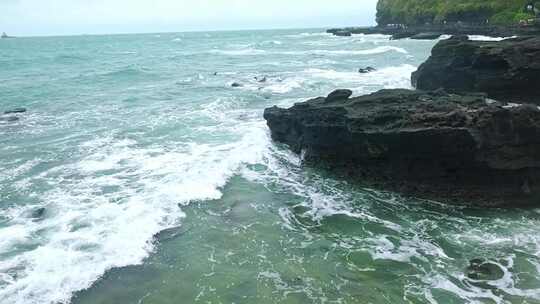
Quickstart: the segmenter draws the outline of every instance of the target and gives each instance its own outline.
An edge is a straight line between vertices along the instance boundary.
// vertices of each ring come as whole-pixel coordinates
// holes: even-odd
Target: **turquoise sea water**
[[[286,106],[313,97],[325,95],[337,88],[350,88],[358,95],[384,88],[409,87],[409,74],[428,57],[433,41],[390,40],[385,36],[332,37],[319,30],[291,30],[29,38],[0,40],[0,111],[25,106],[27,113],[7,115],[19,117],[19,121],[0,120],[0,304],[74,303],[79,304],[266,303],[540,303],[540,212],[536,210],[487,210],[451,207],[348,184],[319,170],[301,167],[300,159],[282,146],[272,143],[262,115],[263,108],[274,105]],[[497,266],[488,278],[471,279],[466,276],[472,259],[484,259]],[[357,74],[358,67],[373,66],[379,70],[370,74]],[[244,86],[232,89],[233,82]]]

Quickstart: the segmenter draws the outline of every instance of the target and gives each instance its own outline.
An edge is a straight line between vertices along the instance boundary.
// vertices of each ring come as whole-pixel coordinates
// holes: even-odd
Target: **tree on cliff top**
[[[415,25],[429,23],[455,22],[459,21],[471,23],[483,23],[487,22],[498,24],[509,24],[516,23],[523,19],[533,17],[534,13],[526,9],[529,4],[533,4],[540,9],[540,1],[522,0],[379,0],[377,7],[377,22],[382,25],[387,24],[400,24]]]

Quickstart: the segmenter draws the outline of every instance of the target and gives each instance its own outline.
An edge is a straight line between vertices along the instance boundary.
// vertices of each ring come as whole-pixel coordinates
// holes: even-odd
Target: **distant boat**
[[[7,38],[14,38],[16,37],[9,36],[4,32],[3,32],[0,38],[4,39]]]

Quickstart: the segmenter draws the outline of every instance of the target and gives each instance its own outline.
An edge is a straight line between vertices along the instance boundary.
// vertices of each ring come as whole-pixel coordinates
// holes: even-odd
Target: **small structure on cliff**
[[[537,7],[534,2],[530,2],[526,5],[525,10],[526,12],[531,13],[536,15],[540,13],[540,7]]]
[[[14,38],[15,38],[15,37],[7,35],[4,31],[0,37],[1,39]]]

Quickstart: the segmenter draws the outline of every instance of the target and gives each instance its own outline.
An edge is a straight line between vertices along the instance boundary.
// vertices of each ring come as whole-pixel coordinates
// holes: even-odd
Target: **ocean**
[[[0,112],[24,106],[28,112],[0,117],[0,304],[72,304],[285,303],[540,303],[540,211],[469,208],[450,206],[350,184],[321,169],[302,166],[301,158],[283,146],[272,142],[262,114],[265,107],[276,105],[284,107],[343,88],[353,89],[355,96],[387,88],[410,88],[410,73],[427,58],[436,41],[391,40],[385,35],[334,37],[320,29],[57,37],[3,39],[0,43]],[[486,277],[471,275],[471,260],[489,261]],[[375,67],[375,72],[360,75],[358,68]]]

